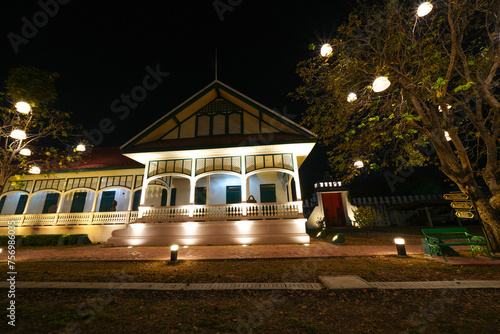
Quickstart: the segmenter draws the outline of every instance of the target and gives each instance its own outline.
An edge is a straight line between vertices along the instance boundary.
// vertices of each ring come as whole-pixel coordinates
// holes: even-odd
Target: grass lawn
[[[7,326],[7,293],[1,296],[0,333],[253,333],[497,333],[500,323],[500,289],[425,290],[283,291],[183,291],[169,292],[161,291],[38,289],[17,289],[16,294],[16,327]],[[16,263],[17,281],[175,282],[179,283],[228,282],[318,282],[319,275],[357,275],[368,281],[483,280],[500,280],[500,267],[453,267],[418,256],[403,258],[395,256],[353,257],[290,259],[182,261],[176,266],[167,266],[164,261],[54,262],[21,261]],[[367,238],[364,232],[345,230],[346,240],[349,244],[386,244],[395,238],[392,231],[370,231]],[[415,232],[398,230],[407,240]],[[412,242],[421,243],[417,233]],[[3,261],[2,280],[7,271]]]

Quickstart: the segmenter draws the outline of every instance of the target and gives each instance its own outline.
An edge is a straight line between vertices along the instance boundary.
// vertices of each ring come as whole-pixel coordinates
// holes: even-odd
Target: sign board
[[[453,202],[451,203],[451,207],[455,209],[473,209],[474,207],[472,202],[468,201],[464,201],[462,202]]]
[[[447,194],[443,195],[443,197],[445,200],[462,201],[466,200],[469,198],[468,195],[461,193],[454,193],[450,194]]]
[[[469,219],[474,218],[474,213],[469,211],[456,211],[455,214],[457,217],[462,218]]]

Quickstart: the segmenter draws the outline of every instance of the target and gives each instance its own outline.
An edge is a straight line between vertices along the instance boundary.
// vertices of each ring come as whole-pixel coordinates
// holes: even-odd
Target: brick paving
[[[395,245],[377,246],[363,246],[335,245],[324,242],[313,242],[307,246],[303,245],[254,245],[245,247],[241,246],[192,246],[188,248],[179,247],[178,260],[203,260],[236,259],[281,258],[333,257],[340,256],[368,256],[397,255]],[[54,261],[68,260],[75,261],[86,261],[90,260],[99,261],[149,260],[168,260],[170,256],[170,247],[106,247],[100,245],[48,249],[38,248],[25,249],[19,248],[16,252],[16,260]],[[406,250],[408,255],[423,254],[423,249],[421,245],[406,245]]]

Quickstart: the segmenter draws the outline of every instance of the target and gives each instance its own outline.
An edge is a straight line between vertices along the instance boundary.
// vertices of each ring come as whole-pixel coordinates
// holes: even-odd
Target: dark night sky
[[[352,7],[345,1],[310,1],[217,0],[223,4],[228,4],[232,10],[223,11],[221,19],[211,0],[153,1],[124,0],[118,1],[60,0],[59,8],[48,6],[54,17],[42,14],[42,3],[53,4],[57,0],[27,1],[3,1],[0,5],[2,38],[0,45],[1,56],[0,79],[3,83],[9,68],[25,65],[31,65],[61,74],[56,83],[59,93],[57,108],[75,113],[75,122],[81,122],[87,131],[98,127],[101,119],[110,118],[117,129],[105,135],[100,146],[121,145],[170,110],[214,80],[214,67],[215,49],[218,48],[218,79],[268,107],[298,115],[306,107],[286,97],[300,82],[294,71],[298,62],[315,54],[307,49],[310,42],[318,45],[333,36],[336,28]],[[146,98],[122,120],[112,111],[111,103],[142,83],[148,66],[170,73],[157,88],[148,92]],[[24,18],[31,23],[38,22],[37,33],[23,32]],[[26,37],[26,43],[18,43],[16,53],[9,37],[13,38]]]

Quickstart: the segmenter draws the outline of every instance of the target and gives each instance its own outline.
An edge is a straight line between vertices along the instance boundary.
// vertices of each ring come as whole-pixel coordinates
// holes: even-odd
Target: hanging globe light
[[[24,149],[21,149],[19,153],[24,156],[30,156],[31,154],[31,150],[27,148],[22,148]]]
[[[364,167],[364,163],[360,160],[359,160],[355,162],[354,165],[355,168],[362,168]]]
[[[81,144],[80,144],[76,147],[76,151],[83,152],[87,149],[86,148],[85,145]]]
[[[329,44],[325,44],[321,47],[320,54],[323,57],[327,57],[331,55],[333,50],[332,46]]]
[[[24,102],[19,102],[15,104],[15,107],[19,113],[26,114],[27,114],[31,111],[31,107],[28,103]]]
[[[451,109],[451,105],[447,104],[446,103],[446,108],[447,110]],[[438,106],[438,111],[441,112],[442,112],[442,110],[441,106]]]
[[[432,11],[433,7],[433,5],[429,2],[424,2],[418,7],[417,12],[417,16],[420,17],[426,16],[428,14]]]
[[[29,173],[32,174],[40,174],[40,172],[41,172],[39,167],[35,166],[34,166],[30,168]]]
[[[12,131],[10,135],[11,138],[19,140],[23,140],[27,138],[26,134],[23,130],[17,129],[16,129]]]
[[[451,141],[452,140],[448,132],[446,131],[444,131],[445,138],[447,141]]]
[[[372,85],[373,88],[372,88],[374,92],[381,92],[387,89],[391,84],[387,77],[380,77],[376,78]]]
[[[353,102],[357,100],[357,95],[353,92],[352,92],[348,94],[347,97],[347,101],[349,102]]]

